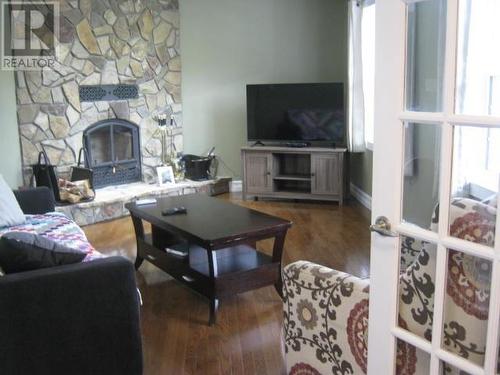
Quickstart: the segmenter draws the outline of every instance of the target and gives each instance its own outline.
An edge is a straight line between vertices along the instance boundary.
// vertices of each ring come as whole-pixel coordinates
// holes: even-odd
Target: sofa
[[[284,340],[287,374],[364,374],[367,369],[369,294],[370,281],[306,261],[298,261],[285,267],[283,292],[284,298]],[[443,348],[481,366],[484,360],[491,275],[491,263],[450,249],[448,256],[448,272],[445,298]],[[436,256],[436,245],[409,237],[401,236],[401,248],[399,326],[421,337],[431,340],[432,329]],[[496,206],[465,198],[456,198],[450,206],[450,232],[452,236],[482,244],[492,246],[495,235]],[[398,341],[396,365],[398,374],[427,374],[429,370],[429,356],[411,345]],[[437,207],[431,221],[431,230],[438,230]],[[445,364],[444,373],[451,375],[461,373],[457,370]]]
[[[9,274],[0,277],[0,374],[142,374],[142,348],[139,315],[139,301],[136,285],[134,268],[131,262],[121,257],[105,257],[100,255],[88,244],[82,230],[74,223],[54,213],[54,200],[52,192],[45,187],[13,192],[23,212],[33,220],[47,233],[55,233],[70,242],[81,241],[81,245],[90,249],[87,261],[78,263]],[[56,226],[48,228],[44,218],[59,219]],[[63,225],[63,230],[58,232],[55,227]]]

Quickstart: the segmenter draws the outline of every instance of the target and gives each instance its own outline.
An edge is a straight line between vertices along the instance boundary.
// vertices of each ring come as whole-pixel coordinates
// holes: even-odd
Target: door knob
[[[397,237],[398,235],[399,234],[391,230],[391,225],[388,218],[384,216],[380,216],[376,218],[375,224],[371,225],[370,227],[370,231],[379,233],[381,235],[391,237]]]

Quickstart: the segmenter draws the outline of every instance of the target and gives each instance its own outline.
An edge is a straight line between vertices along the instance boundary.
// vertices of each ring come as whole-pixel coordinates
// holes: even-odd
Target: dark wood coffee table
[[[278,293],[282,297],[281,260],[286,233],[292,222],[233,204],[216,198],[198,194],[160,199],[156,204],[146,205],[127,204],[126,208],[130,211],[135,230],[137,242],[137,251],[136,268],[140,267],[143,260],[147,260],[190,288],[210,299],[209,325],[215,324],[219,298],[274,284]],[[272,257],[256,250],[256,241],[274,237],[274,243]],[[162,216],[161,212],[166,208],[185,206],[188,213],[170,216]],[[143,220],[152,224],[152,235],[145,235]],[[166,250],[167,248],[185,252],[185,256],[174,255]]]

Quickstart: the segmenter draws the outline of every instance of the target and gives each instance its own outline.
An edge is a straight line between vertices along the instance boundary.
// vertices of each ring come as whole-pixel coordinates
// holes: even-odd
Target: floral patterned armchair
[[[305,261],[298,261],[284,268],[284,333],[286,368],[288,374],[366,374],[367,364],[369,282],[348,274]],[[491,273],[491,262],[450,250],[448,261],[448,271],[444,317],[443,347],[482,366],[484,358]],[[401,246],[400,298],[399,309],[399,326],[430,341],[432,333],[433,307],[436,254],[436,245],[408,237],[402,237]],[[451,235],[460,238],[492,246],[494,239],[496,207],[465,198],[457,198],[452,203],[450,210]],[[397,342],[397,374],[428,374],[429,356],[409,345]],[[437,228],[437,217],[436,212],[432,219],[431,229]],[[458,374],[458,370],[446,367],[446,374]]]

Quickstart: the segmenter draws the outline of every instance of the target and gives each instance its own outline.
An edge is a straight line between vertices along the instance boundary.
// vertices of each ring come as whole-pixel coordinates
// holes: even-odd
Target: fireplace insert
[[[139,130],[138,126],[126,120],[118,119],[110,119],[100,121],[89,127],[83,133],[83,144],[88,153],[87,167],[93,169],[94,177],[94,188],[102,187],[110,185],[115,185],[141,181],[142,177],[141,170],[141,163]]]

